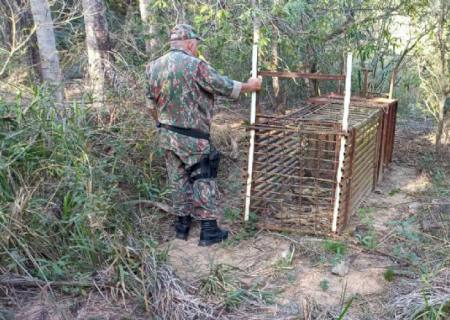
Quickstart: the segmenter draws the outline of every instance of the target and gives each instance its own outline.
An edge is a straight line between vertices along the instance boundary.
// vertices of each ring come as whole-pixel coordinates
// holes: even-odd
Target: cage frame
[[[369,139],[361,146],[370,149],[370,153],[364,153],[365,149],[358,149],[359,138],[364,131],[354,125],[350,125],[349,130],[345,132],[337,120],[334,124],[335,141],[339,141],[342,136],[346,138],[343,179],[340,185],[341,189],[336,229],[326,227],[300,230],[301,224],[290,226],[262,221],[258,223],[261,228],[277,231],[292,231],[313,234],[339,234],[345,229],[351,217],[367,194],[374,189],[378,182],[382,180],[383,173],[392,160],[395,131],[397,104],[397,99],[372,98],[352,96],[349,105],[350,110],[359,108],[374,109],[370,119],[366,124],[373,126]],[[306,78],[320,80],[336,80],[340,81],[345,79],[345,75],[332,75],[295,72],[284,72],[262,71],[258,75],[265,77]],[[276,116],[262,114],[257,104],[256,122],[248,128],[255,131],[255,156],[253,161],[258,162],[258,137],[262,131]],[[330,94],[313,98],[308,99],[308,105],[321,106],[332,103],[343,105],[344,96],[336,94]],[[258,187],[257,178],[251,192],[254,197]],[[340,147],[340,143],[335,143],[335,155]],[[256,211],[255,206],[251,205],[252,211]],[[291,132],[296,132],[295,128],[290,128]],[[321,134],[331,134],[330,130]],[[310,124],[316,121],[309,118]],[[292,117],[292,113],[284,117]],[[331,198],[336,199],[336,194]],[[335,186],[333,192],[337,191]],[[308,123],[308,119],[303,120]],[[256,164],[256,174],[258,168]]]

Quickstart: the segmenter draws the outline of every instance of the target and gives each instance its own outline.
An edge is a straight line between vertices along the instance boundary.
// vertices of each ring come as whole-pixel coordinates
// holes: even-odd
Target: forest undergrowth
[[[164,199],[167,194],[161,156],[149,117],[136,110],[125,110],[117,116],[114,124],[100,126],[86,104],[73,104],[66,111],[65,120],[59,117],[45,91],[36,89],[31,97],[23,98],[18,94],[14,100],[0,100],[0,132],[1,138],[0,171],[0,294],[2,301],[14,308],[14,289],[19,288],[47,288],[52,294],[60,291],[82,296],[93,290],[107,290],[114,299],[138,298],[143,312],[148,311],[165,319],[186,319],[195,314],[208,319],[215,311],[191,295],[189,286],[181,284],[165,261],[165,253],[157,250],[159,233],[157,221],[161,218],[156,209],[141,206],[140,200]]]
[[[45,91],[38,88],[30,95],[0,100],[0,132],[1,138],[0,173],[0,300],[3,307],[0,317],[8,319],[4,310],[20,308],[24,291],[46,292],[57,301],[62,296],[87,297],[94,293],[105,295],[117,305],[123,305],[127,301],[134,301],[136,305],[131,317],[137,319],[152,316],[161,319],[224,319],[243,318],[274,319],[268,314],[263,315],[264,306],[276,304],[276,293],[243,286],[231,273],[215,272],[198,284],[181,281],[170,265],[167,252],[159,245],[165,235],[163,226],[170,226],[167,216],[148,203],[168,201],[169,191],[166,186],[162,153],[157,144],[154,128],[149,116],[137,108],[127,108],[117,113],[113,123],[100,125],[88,104],[74,104],[67,108],[64,120],[54,111],[52,103]],[[386,313],[397,319],[446,319],[449,311],[449,235],[448,206],[450,169],[444,158],[432,155],[432,145],[426,141],[416,141],[406,146],[402,143],[413,136],[408,134],[397,143],[400,157],[396,161],[412,167],[431,182],[425,190],[412,194],[419,207],[417,216],[399,219],[382,242],[374,236],[373,242],[363,242],[364,238],[344,239],[337,244],[350,248],[357,241],[360,248],[369,252],[389,252],[399,263],[399,268],[386,270],[385,276],[392,284],[382,306]],[[358,306],[347,303],[356,297],[350,297],[340,310],[328,310],[310,298],[306,319],[331,319],[345,315]],[[234,235],[236,243],[246,240],[238,233]],[[369,228],[373,227],[369,221],[361,221]],[[388,195],[400,192],[395,187]]]

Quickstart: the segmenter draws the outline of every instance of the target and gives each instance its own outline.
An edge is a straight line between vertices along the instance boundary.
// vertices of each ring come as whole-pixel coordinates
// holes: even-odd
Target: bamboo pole
[[[255,129],[253,128],[250,132],[250,142],[248,158],[248,171],[246,187],[245,209],[245,213],[244,220],[248,222],[250,210],[251,192],[252,185],[253,165],[254,152],[255,140]],[[257,6],[256,7],[257,0],[252,0],[252,4],[254,12],[253,33],[252,63],[252,77],[257,78],[257,63],[258,53],[259,31],[259,21],[256,10]],[[253,126],[256,120],[256,101],[257,99],[256,92],[252,92],[251,99],[251,108],[250,125]]]
[[[333,214],[332,227],[332,232],[336,233],[337,229],[337,222],[339,209],[340,195],[341,189],[340,185],[342,180],[343,170],[344,156],[345,148],[347,140],[347,135],[342,135],[341,138],[338,167],[336,181],[337,179],[335,198]],[[348,131],[348,120],[349,110],[351,91],[351,83],[352,61],[352,53],[348,53],[347,58],[347,68],[345,85],[344,108],[342,123],[342,131],[347,134]]]

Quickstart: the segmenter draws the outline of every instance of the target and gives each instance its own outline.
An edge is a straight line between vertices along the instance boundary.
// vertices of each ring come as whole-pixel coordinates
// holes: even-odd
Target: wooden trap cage
[[[254,144],[250,210],[258,215],[258,222],[262,228],[280,231],[292,231],[313,234],[331,234],[334,219],[335,232],[339,233],[347,224],[352,213],[357,210],[361,202],[382,177],[383,171],[392,159],[397,104],[396,100],[353,97],[350,101],[347,133],[342,129],[343,109],[343,97],[338,95],[330,95],[313,98],[287,115],[279,115],[257,114],[255,123],[251,128],[255,133]],[[345,141],[338,201],[336,201],[338,164],[341,143]],[[280,71],[273,75],[266,71],[265,76],[281,76]],[[329,79],[324,75],[320,75],[320,79]],[[345,76],[330,75],[332,78]],[[340,139],[344,134],[346,139]]]

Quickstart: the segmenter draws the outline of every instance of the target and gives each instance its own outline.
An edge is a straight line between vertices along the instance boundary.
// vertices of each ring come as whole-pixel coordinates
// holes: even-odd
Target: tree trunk
[[[31,36],[30,41],[27,47],[27,59],[26,63],[32,67],[29,72],[30,74],[30,78],[34,79],[36,82],[41,83],[44,81],[41,67],[40,60],[39,49],[37,45],[37,37],[34,32]],[[27,29],[31,30],[33,27],[33,17],[31,11],[27,8],[23,13],[23,26]],[[27,0],[20,4],[26,9],[26,4]]]
[[[444,114],[445,116],[445,107],[446,97],[444,96],[442,97],[441,97],[439,101],[438,118],[437,128],[435,138],[435,145],[436,151],[437,153],[441,151],[441,143],[444,127],[444,123],[445,119]]]
[[[363,85],[363,92],[362,96],[367,98],[369,95],[369,82],[368,78],[369,72],[372,70],[365,68],[362,69],[362,70],[364,74]]]
[[[85,26],[86,40],[86,44],[88,56],[89,72],[89,85],[92,91],[93,97],[93,107],[99,111],[106,107],[105,100],[107,87],[106,80],[106,75],[110,67],[109,50],[110,52],[110,44],[106,19],[105,14],[105,6],[103,0],[82,0]]]
[[[412,45],[408,45],[411,43],[410,42],[409,40],[399,59],[396,63],[393,69],[390,80],[389,95],[389,99],[393,99],[393,96],[395,87],[395,83],[397,78],[398,72],[405,58],[410,51],[414,49],[414,48],[419,42],[427,33],[428,32],[423,32],[420,36],[416,38],[416,39]]]
[[[186,1],[181,1],[181,0],[179,1],[174,1],[173,3],[176,7],[177,14],[176,23],[185,23],[189,24],[189,22],[186,18],[186,9],[185,4],[186,6]]]
[[[144,30],[146,30],[146,35],[145,46],[146,52],[150,59],[154,58],[155,53],[158,43],[156,37],[156,26],[152,22],[151,12],[150,7],[152,3],[152,0],[139,0],[139,4],[141,19],[144,26]]]
[[[346,70],[345,61],[346,63],[346,56],[344,51],[341,55],[340,61],[339,64],[340,74],[343,75],[345,74]],[[343,84],[341,80],[339,80],[337,86],[338,86],[337,91],[338,94],[342,95],[343,93]]]
[[[7,0],[0,0],[0,16],[2,17],[1,21],[3,22],[1,31],[3,43],[8,51],[14,50],[14,44],[20,41],[20,17],[22,9],[21,6],[22,4],[20,2]]]
[[[314,51],[314,49],[311,44],[308,43],[307,48],[308,55],[307,62],[308,69],[306,72],[310,73],[314,73],[317,72],[317,66],[316,55]],[[319,96],[320,93],[319,88],[319,84],[317,80],[313,79],[309,80],[310,79],[305,79],[307,84],[308,84],[309,90],[311,96]]]
[[[447,114],[445,122],[443,128],[444,133],[445,137],[445,144],[448,144],[450,141],[450,115]]]
[[[1,22],[0,32],[1,32],[0,40],[4,43],[6,50],[10,51],[12,46],[12,38],[13,34],[12,29],[12,23],[11,19],[9,19],[6,6],[2,3],[4,2],[0,0],[0,13],[5,17],[0,20]]]
[[[271,48],[272,56],[271,67],[272,71],[278,71],[278,42],[279,32],[275,25],[272,24],[272,39]],[[272,77],[272,83],[274,94],[274,104],[275,110],[279,113],[284,113],[284,107],[282,103],[281,90],[280,85],[280,81],[278,77]]]
[[[0,30],[1,34],[0,38],[0,42],[3,46],[0,46],[1,50],[9,53],[13,51],[14,47],[15,39],[17,35],[16,27],[15,23],[16,23],[15,15],[16,15],[12,6],[4,0],[0,0],[0,15],[2,24],[0,26]],[[6,78],[8,75],[7,65],[9,63],[11,56],[4,61],[1,61],[0,66],[0,79]]]
[[[389,99],[393,99],[394,89],[397,76],[398,70],[397,66],[395,66],[392,72],[391,78],[390,78],[389,95]]]
[[[36,28],[37,44],[38,44],[40,60],[40,71],[41,69],[42,80],[50,85],[54,91],[54,95],[57,103],[61,105],[63,98],[63,87],[61,69],[60,69],[58,53],[56,47],[53,23],[50,10],[49,5],[47,0],[30,0],[31,11]]]
[[[446,17],[449,11],[448,1],[441,0],[440,7],[441,7],[437,32],[436,33],[436,38],[438,46],[440,67],[440,80],[439,86],[442,91],[442,95],[440,95],[439,103],[438,116],[438,125],[436,133],[436,138],[435,142],[436,152],[441,152],[441,141],[444,129],[445,119],[445,106],[447,97],[450,93],[450,86],[448,76],[447,60],[446,57],[448,51],[447,42],[448,36],[445,24],[446,24]]]
[[[319,96],[320,94],[320,89],[318,80],[314,80],[313,78],[312,82],[313,88],[313,96]],[[315,62],[314,61],[311,65],[310,69],[310,73],[316,73],[317,71],[317,63]]]

